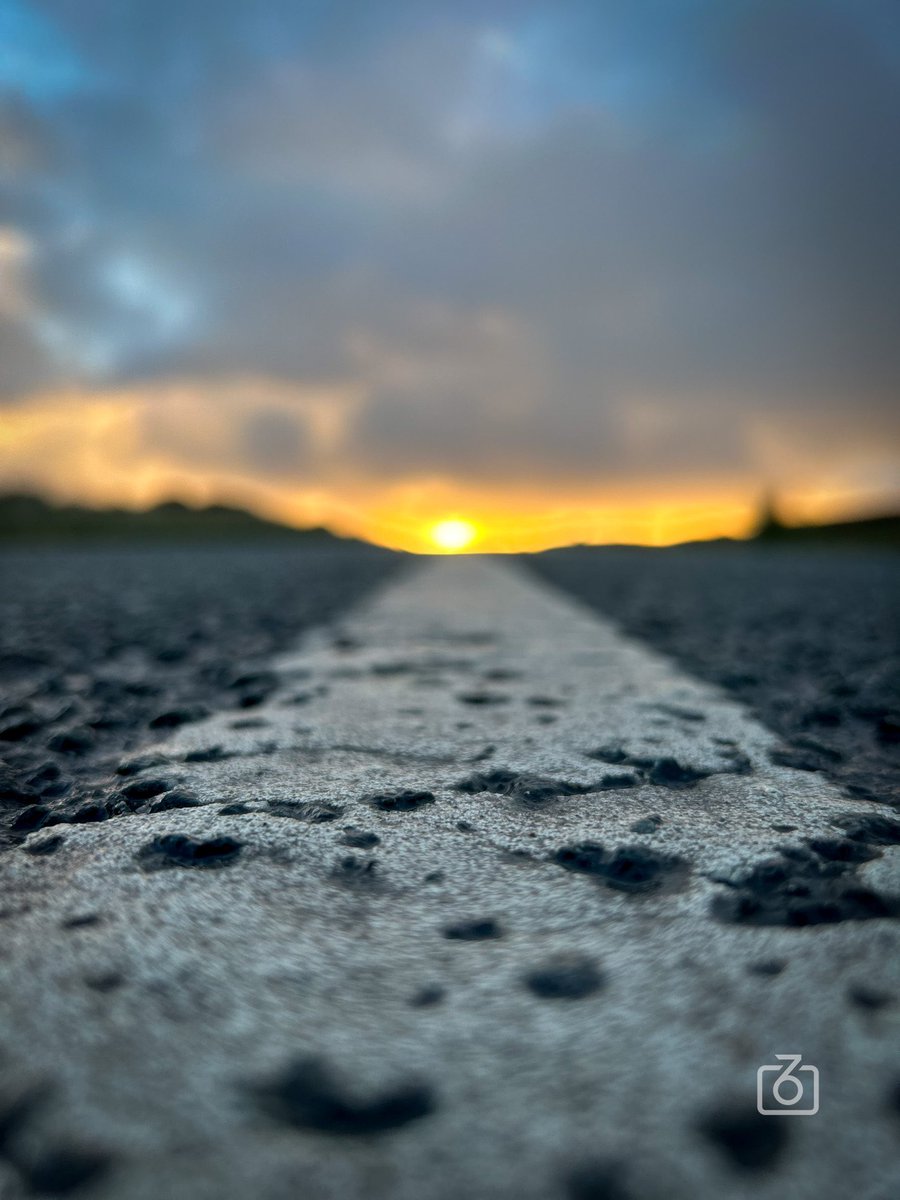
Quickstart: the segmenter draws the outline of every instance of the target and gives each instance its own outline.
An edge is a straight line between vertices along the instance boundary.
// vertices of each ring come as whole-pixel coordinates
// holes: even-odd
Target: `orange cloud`
[[[470,547],[483,552],[526,551],[575,542],[628,542],[655,545],[720,536],[744,536],[752,531],[767,475],[692,472],[664,477],[650,471],[590,482],[561,474],[552,485],[423,471],[411,462],[407,470],[374,472],[371,465],[349,453],[353,424],[366,402],[365,390],[356,384],[296,385],[261,377],[217,381],[172,380],[99,393],[71,390],[34,395],[0,412],[0,487],[36,488],[59,499],[98,505],[147,506],[174,496],[192,503],[231,502],[295,525],[324,523],[338,532],[413,551],[435,551],[434,527],[444,520],[470,522],[475,531]],[[796,520],[827,520],[883,507],[896,478],[896,459],[887,447],[880,457],[864,447],[843,452],[836,431],[828,465],[823,467],[822,445],[815,445],[815,463],[793,448],[791,463],[777,462],[782,477],[789,466],[791,479],[777,492],[784,516]],[[761,446],[784,447],[776,431],[761,426],[747,435]]]

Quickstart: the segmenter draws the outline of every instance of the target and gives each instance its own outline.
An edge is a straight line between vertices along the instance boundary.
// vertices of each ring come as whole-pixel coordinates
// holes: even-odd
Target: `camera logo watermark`
[[[799,1054],[776,1054],[779,1063],[760,1066],[757,1072],[757,1109],[761,1115],[796,1116],[813,1116],[819,1111],[819,1071],[815,1065],[800,1065],[803,1057]]]

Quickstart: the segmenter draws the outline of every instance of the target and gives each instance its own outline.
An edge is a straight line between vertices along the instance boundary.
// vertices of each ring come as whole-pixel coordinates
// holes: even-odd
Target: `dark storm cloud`
[[[753,422],[843,412],[885,437],[900,378],[900,340],[895,329],[900,251],[900,9],[888,0],[737,0],[433,3],[295,3],[271,1],[6,0],[6,24],[21,48],[1,74],[4,220],[29,246],[0,299],[6,327],[2,387],[12,398],[56,380],[106,384],[152,377],[254,373],[292,380],[359,381],[368,396],[346,433],[346,453],[368,468],[509,473],[752,466]],[[245,444],[248,464],[264,471],[293,450],[261,417]]]

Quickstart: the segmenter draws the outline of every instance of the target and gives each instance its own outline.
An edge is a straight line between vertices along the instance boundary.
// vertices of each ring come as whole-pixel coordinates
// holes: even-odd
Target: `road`
[[[424,562],[272,663],[276,682],[251,712],[223,708],[180,727],[122,767],[116,783],[128,814],[111,820],[40,827],[0,859],[4,977],[0,1196],[8,1198],[74,1189],[93,1200],[289,1200],[408,1200],[796,1198],[891,1195],[900,1110],[898,824],[890,807],[849,798],[820,775],[774,762],[778,740],[738,703],[510,563],[461,558]],[[820,1111],[807,1117],[758,1114],[756,1073],[787,1052],[819,1070]]]

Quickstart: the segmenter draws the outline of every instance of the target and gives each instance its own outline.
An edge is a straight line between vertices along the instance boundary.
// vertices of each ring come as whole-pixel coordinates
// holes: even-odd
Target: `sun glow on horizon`
[[[472,522],[457,518],[448,518],[438,522],[430,528],[429,535],[433,543],[442,551],[448,553],[458,553],[469,547],[475,540],[477,536],[477,529]]]
[[[37,393],[0,409],[0,492],[35,492],[55,502],[142,510],[173,498],[191,506],[224,503],[294,527],[325,526],[337,534],[416,554],[530,553],[564,545],[621,543],[658,546],[693,540],[750,536],[759,521],[763,496],[775,494],[779,516],[788,524],[817,524],[898,510],[897,459],[886,429],[880,430],[881,444],[854,448],[828,459],[767,460],[755,473],[694,472],[664,477],[636,470],[598,480],[546,473],[540,480],[462,478],[414,470],[385,477],[366,469],[364,461],[348,457],[337,476],[332,474],[334,456],[341,445],[343,424],[325,428],[317,415],[336,407],[351,413],[355,399],[349,391],[297,388],[251,378],[212,385],[182,378],[98,393],[74,388]],[[305,421],[310,459],[301,481],[290,461],[266,467],[242,452],[241,432],[258,411]],[[777,445],[774,425],[765,444]]]

